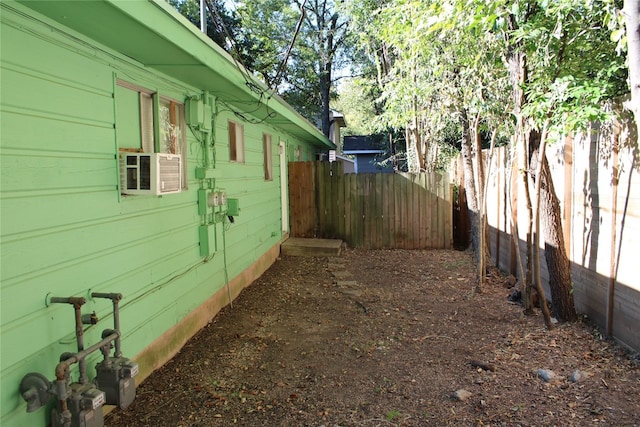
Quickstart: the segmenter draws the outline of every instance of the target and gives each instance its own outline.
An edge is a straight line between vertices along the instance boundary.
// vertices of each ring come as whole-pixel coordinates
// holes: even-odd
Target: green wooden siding
[[[1,133],[0,146],[1,210],[0,246],[1,314],[1,424],[9,426],[44,426],[48,416],[46,409],[29,414],[17,390],[21,379],[27,372],[40,372],[52,379],[60,353],[75,351],[73,308],[68,305],[45,306],[46,296],[88,296],[90,292],[122,292],[121,317],[124,354],[134,357],[225,285],[222,248],[205,264],[199,253],[197,191],[202,184],[195,177],[195,168],[203,163],[202,146],[187,129],[187,161],[188,191],[164,196],[120,196],[116,134],[136,135],[136,118],[121,123],[120,116],[135,114],[130,104],[116,108],[115,98],[121,95],[114,81],[118,78],[155,90],[180,101],[202,90],[156,72],[59,25],[19,4],[5,2],[1,15]],[[234,114],[223,110],[216,119],[216,166],[221,176],[214,185],[240,201],[241,213],[225,234],[228,277],[232,280],[282,239],[281,226],[279,140],[290,141],[290,147],[304,146],[305,153],[315,152],[315,148],[276,127],[245,122],[245,164],[229,163],[227,120],[241,121]],[[85,343],[98,342],[102,330],[112,325],[110,302],[88,300],[82,313],[96,312],[101,322],[85,329]],[[273,181],[264,181],[262,133],[272,134]],[[87,362],[90,379],[99,356],[95,353]]]

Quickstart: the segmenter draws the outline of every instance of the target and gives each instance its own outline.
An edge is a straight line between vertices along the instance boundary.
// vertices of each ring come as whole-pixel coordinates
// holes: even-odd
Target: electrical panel
[[[198,98],[188,98],[185,104],[186,106],[186,117],[187,123],[191,126],[199,126],[204,123],[204,103]]]
[[[182,158],[180,155],[163,153],[138,153],[120,152],[120,167],[121,189],[121,194],[138,195],[161,195],[181,192],[182,188]]]
[[[202,131],[207,132],[211,132],[212,110],[211,105],[205,103],[200,99],[196,97],[187,99],[186,104],[186,119],[189,126],[195,127]]]
[[[240,212],[239,199],[235,198],[227,198],[226,201],[227,205],[227,209],[226,211],[227,215],[232,216],[239,216]]]

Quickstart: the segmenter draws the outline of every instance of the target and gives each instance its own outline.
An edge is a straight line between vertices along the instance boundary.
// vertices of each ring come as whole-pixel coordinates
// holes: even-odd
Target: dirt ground
[[[139,386],[134,403],[125,411],[113,410],[104,421],[108,427],[141,426],[443,426],[640,426],[640,359],[605,340],[587,320],[546,331],[541,315],[523,316],[521,307],[506,300],[510,292],[500,280],[492,280],[481,294],[474,293],[474,271],[470,253],[454,251],[346,250],[337,258],[283,257],[188,343],[178,355]],[[557,376],[547,383],[538,369],[552,370]],[[569,379],[577,370],[580,378]]]

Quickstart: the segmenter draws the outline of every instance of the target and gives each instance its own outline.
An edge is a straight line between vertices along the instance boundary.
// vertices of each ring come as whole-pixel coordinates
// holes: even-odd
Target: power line
[[[274,79],[274,85],[276,89],[280,82],[281,76],[284,71],[287,62],[297,37],[299,33],[304,19],[306,15],[306,12],[304,8],[307,0],[304,0],[300,7],[301,15],[297,24],[295,30],[294,34],[286,52],[285,56],[282,61],[280,65],[277,73]]]
[[[252,124],[258,124],[262,123],[268,119],[275,117],[276,113],[270,110],[268,103],[271,98],[271,95],[266,96],[266,101],[264,99],[267,92],[258,85],[252,81],[252,76],[248,73],[247,68],[242,62],[241,56],[237,47],[237,43],[229,31],[220,12],[215,4],[210,2],[209,0],[205,0],[206,5],[210,16],[214,23],[217,21],[218,25],[222,28],[225,35],[228,39],[235,54],[231,56],[236,67],[241,73],[245,81],[245,85],[253,92],[259,96],[257,103],[257,108],[248,112],[241,112],[234,110],[228,103],[223,102],[236,116]],[[262,119],[258,120],[251,119],[244,114],[253,114],[259,111],[262,104],[266,107],[267,113]]]

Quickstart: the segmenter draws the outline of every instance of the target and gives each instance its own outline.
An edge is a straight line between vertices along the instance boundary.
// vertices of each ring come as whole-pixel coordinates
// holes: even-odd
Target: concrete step
[[[334,239],[297,238],[290,238],[281,244],[281,254],[287,256],[338,256],[340,253],[342,245],[342,240]]]

